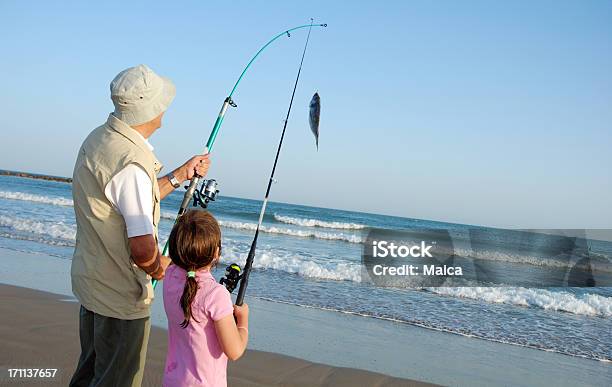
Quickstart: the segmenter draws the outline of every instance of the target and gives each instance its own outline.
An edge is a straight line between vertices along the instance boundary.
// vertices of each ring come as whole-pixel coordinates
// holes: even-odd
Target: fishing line
[[[308,45],[313,23],[313,18],[311,22],[301,58],[290,101],[277,150],[273,166],[268,183],[265,195],[260,212],[258,223],[245,265],[241,277],[240,286],[236,301],[236,305],[242,305],[248,284],[249,276],[254,259],[257,242],[260,228],[262,224],[271,188],[274,181],[274,176],[288,123],[295,95],[299,81],[305,55]]]

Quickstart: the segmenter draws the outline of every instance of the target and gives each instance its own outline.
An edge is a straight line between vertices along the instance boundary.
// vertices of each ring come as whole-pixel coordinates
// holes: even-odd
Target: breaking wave
[[[454,251],[458,256],[468,258],[487,261],[493,261],[522,264],[544,267],[565,268],[577,267],[584,269],[589,269],[589,265],[592,270],[612,272],[612,261],[609,256],[602,254],[598,254],[591,252],[581,251],[577,251],[572,255],[560,255],[555,257],[545,253],[539,255],[537,251],[514,253],[506,251],[485,250],[473,249],[461,249],[455,248]],[[589,261],[578,264],[575,260],[589,256]]]
[[[361,243],[365,240],[359,235],[343,233],[336,233],[307,230],[298,230],[294,229],[262,225],[260,232],[298,237],[342,241],[352,243]],[[233,229],[255,231],[257,227],[256,223],[232,221],[217,219],[220,226]],[[165,211],[161,213],[161,217],[165,219],[174,220],[176,215]]]
[[[313,227],[328,228],[341,229],[360,230],[365,228],[366,226],[362,224],[353,223],[349,223],[329,221],[324,221],[316,219],[297,218],[293,217],[285,216],[274,214],[274,219],[279,222],[289,224],[301,226],[306,227]]]
[[[73,200],[61,197],[53,197],[41,195],[38,195],[20,192],[0,191],[0,198],[15,200],[27,201],[62,206],[73,206]]]
[[[545,289],[533,289],[517,287],[494,288],[480,287],[459,287],[455,288],[442,287],[438,288],[427,288],[426,291],[440,295],[445,296],[483,301],[487,303],[494,303],[528,307],[567,313],[597,317],[612,317],[612,297],[607,297],[595,294],[586,294],[578,295],[563,291],[552,291]],[[362,281],[360,264],[346,261],[336,262],[316,262],[305,257],[290,253],[285,254],[273,249],[259,250],[253,266],[260,269],[272,269],[297,274],[304,277],[332,280],[358,282]],[[243,265],[246,259],[246,253],[239,253],[231,245],[223,249],[229,253],[223,255],[237,257],[237,262]],[[224,259],[224,263],[229,263]]]
[[[464,287],[454,288],[441,287],[437,288],[427,288],[427,291],[441,295],[478,300],[484,301],[488,303],[493,303],[508,304],[527,307],[534,307],[546,310],[551,310],[565,312],[580,315],[608,317],[612,317],[612,297],[607,297],[595,294],[591,294],[577,295],[562,291],[552,291],[544,289],[539,289],[516,287],[506,287],[501,288],[489,287]]]
[[[361,267],[359,264],[346,261],[340,261],[316,262],[294,253],[283,253],[274,249],[258,249],[254,262],[253,267],[257,269],[271,269],[299,275],[304,277],[329,280],[361,282]],[[223,246],[223,256],[237,258],[234,260],[221,259],[225,263],[238,262],[242,267],[246,261],[247,252],[239,252],[233,245]]]
[[[58,239],[65,241],[70,241],[74,242],[76,239],[76,226],[71,225],[60,222],[41,222],[28,219],[12,218],[2,215],[0,215],[0,226],[8,227],[14,230]]]
[[[363,242],[363,238],[359,235],[340,233],[333,233],[305,230],[297,230],[288,228],[284,228],[265,226],[261,226],[260,231],[262,232],[308,238],[343,241],[351,243],[359,243]],[[218,220],[219,224],[223,227],[235,229],[250,230],[254,231],[257,227],[257,224],[253,223],[230,221]]]
[[[172,213],[164,211],[161,211],[160,216],[161,218],[170,220],[174,221],[176,218],[176,213]]]

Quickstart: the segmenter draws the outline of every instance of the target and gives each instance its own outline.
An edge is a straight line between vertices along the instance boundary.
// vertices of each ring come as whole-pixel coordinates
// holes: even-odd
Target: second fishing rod
[[[215,122],[204,149],[204,155],[211,152],[227,111],[229,107],[237,107],[237,104],[233,101],[232,97],[237,88],[247,71],[263,51],[272,43],[279,38],[285,35],[289,37],[291,32],[299,29],[308,28],[308,41],[312,27],[327,27],[327,24],[313,24],[311,18],[311,23],[295,27],[284,31],[276,35],[260,48],[248,63],[238,78],[230,92],[225,99]],[[186,189],[181,203],[177,213],[177,219],[184,214],[192,201],[194,205],[199,205],[205,208],[210,201],[214,201],[219,190],[216,180],[212,179],[205,180],[198,190],[198,185],[203,177],[194,175]],[[162,254],[167,255],[169,246],[167,241],[163,249]],[[158,281],[154,279],[152,282],[153,288],[156,288]]]
[[[239,306],[243,304],[249,279],[250,274],[254,260],[260,228],[261,228],[267,205],[269,198],[272,185],[274,182],[274,177],[287,127],[297,88],[299,81],[304,60],[309,41],[311,30],[310,28],[306,39],[293,89],[288,109],[284,122],[282,131],[270,176],[268,182],[264,198],[260,212],[256,230],[254,236],[246,261],[243,271],[240,277],[240,285],[235,304]]]

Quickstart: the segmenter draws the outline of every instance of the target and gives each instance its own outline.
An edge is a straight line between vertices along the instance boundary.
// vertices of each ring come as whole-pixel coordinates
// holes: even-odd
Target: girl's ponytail
[[[198,289],[198,285],[195,276],[195,271],[188,271],[187,277],[184,288],[183,293],[180,300],[180,304],[184,314],[184,319],[181,325],[182,328],[186,328],[192,318],[199,323],[199,321],[193,316],[192,309],[192,303],[194,299]]]

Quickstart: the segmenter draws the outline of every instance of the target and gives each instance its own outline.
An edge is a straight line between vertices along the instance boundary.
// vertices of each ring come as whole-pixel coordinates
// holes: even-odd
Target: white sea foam
[[[364,229],[366,226],[362,224],[353,223],[349,223],[330,221],[324,221],[316,219],[298,218],[274,214],[274,219],[279,222],[306,227],[334,228],[337,229],[346,229],[357,230]]]
[[[288,252],[284,253],[274,249],[258,249],[253,267],[257,269],[270,269],[277,270],[299,275],[305,277],[320,279],[359,282],[361,279],[361,268],[359,264],[346,261],[330,261],[324,262],[320,261],[316,262],[314,260],[303,257],[298,254]],[[241,253],[231,245],[227,246],[224,245],[223,254],[225,263],[236,262],[243,266],[246,261],[247,253]]]
[[[175,220],[177,215],[176,213],[173,213],[165,211],[161,211],[160,216],[160,217],[164,219]]]
[[[484,301],[488,303],[496,303],[509,304],[528,307],[535,307],[547,310],[561,311],[581,315],[609,317],[612,316],[612,298],[594,294],[575,295],[568,292],[555,292],[545,289],[537,289],[517,287],[464,287],[454,288],[440,287],[438,288],[427,288],[427,290],[437,294],[461,298],[466,298]]]
[[[538,251],[514,253],[506,251],[483,250],[475,249],[474,250],[468,249],[455,248],[454,253],[461,257],[463,257],[480,260],[513,263],[544,267],[565,268],[571,268],[575,267],[585,270],[589,269],[604,272],[612,272],[612,260],[608,255],[589,253],[590,260],[584,262],[578,262],[581,258],[586,256],[585,252],[576,251],[573,255],[563,255],[561,254],[557,257],[550,257],[546,254],[538,255]]]
[[[363,238],[359,235],[343,233],[335,233],[305,230],[299,230],[287,228],[268,226],[262,226],[259,231],[261,232],[299,237],[343,241],[351,243],[359,243],[363,242]],[[256,223],[232,221],[217,219],[220,226],[233,229],[255,231],[257,227]],[[165,219],[173,220],[177,217],[175,214],[163,211],[160,216]]]
[[[299,230],[288,228],[284,228],[267,226],[263,226],[259,229],[262,232],[308,238],[312,238],[330,240],[336,240],[354,243],[359,243],[363,242],[363,238],[359,235],[342,233],[335,233],[306,230]],[[219,220],[219,224],[223,227],[246,230],[256,230],[257,224],[253,223]]]
[[[0,198],[15,200],[28,201],[54,205],[65,206],[73,206],[73,200],[61,197],[53,197],[41,195],[38,195],[20,192],[0,191]]]
[[[63,223],[64,222],[41,222],[29,219],[19,218],[13,218],[2,215],[0,215],[0,226],[9,227],[18,231],[27,232],[43,236],[71,241],[76,241],[76,226]]]
[[[516,287],[460,287],[456,288],[441,287],[437,288],[426,288],[430,292],[446,296],[479,300],[489,303],[498,303],[571,313],[571,314],[606,317],[612,317],[612,298],[594,294],[575,295],[568,292]],[[284,254],[274,249],[264,249],[259,252],[254,262],[254,268],[271,269],[293,273],[306,277],[345,281],[361,282],[361,266],[357,263],[345,261],[339,262],[316,262],[308,258],[291,253]],[[238,262],[243,265],[246,259],[246,253],[239,254],[230,246],[224,248],[224,257],[239,257]]]

